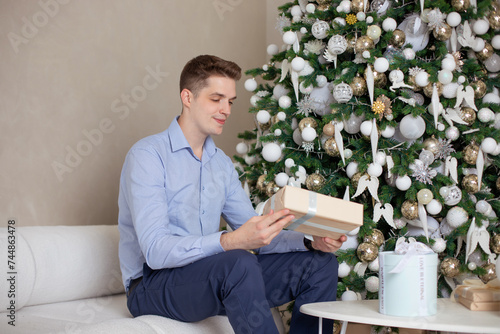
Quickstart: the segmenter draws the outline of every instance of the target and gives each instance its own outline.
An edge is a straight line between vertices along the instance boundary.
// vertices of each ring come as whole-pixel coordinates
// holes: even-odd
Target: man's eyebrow
[[[215,92],[209,95],[212,96],[217,96],[222,98],[226,98],[226,95],[225,95],[221,93]],[[228,99],[230,100],[234,100],[238,97],[235,96],[231,98]]]

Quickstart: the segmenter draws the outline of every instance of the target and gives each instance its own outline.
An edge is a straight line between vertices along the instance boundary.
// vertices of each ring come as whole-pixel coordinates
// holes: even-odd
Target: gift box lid
[[[353,230],[363,224],[363,205],[355,202],[351,202],[296,187],[285,186],[276,193],[266,204],[264,208],[264,213],[269,212],[272,208],[276,211],[286,208],[297,218],[284,228],[295,230],[307,234],[337,238],[341,235]]]

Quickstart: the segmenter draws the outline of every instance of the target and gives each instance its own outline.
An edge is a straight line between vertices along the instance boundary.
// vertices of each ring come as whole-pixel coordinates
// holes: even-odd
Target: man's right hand
[[[262,216],[255,216],[250,219],[240,227],[234,231],[222,234],[220,241],[223,248],[227,251],[235,249],[243,249],[247,250],[259,248],[270,244],[273,238],[277,236],[280,232],[289,222],[295,218],[292,214],[291,216],[288,209],[284,209],[277,212],[270,211],[272,212]]]

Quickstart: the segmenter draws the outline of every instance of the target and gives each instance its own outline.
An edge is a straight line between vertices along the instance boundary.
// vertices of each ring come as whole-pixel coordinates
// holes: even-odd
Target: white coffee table
[[[383,326],[451,332],[474,333],[500,333],[500,312],[496,311],[470,311],[465,307],[448,299],[442,299],[437,300],[437,314],[433,316],[423,317],[404,317],[390,316],[379,313],[379,300],[343,301],[325,302],[306,304],[302,305],[300,309],[301,312],[309,315],[319,317],[320,328],[319,333],[322,333],[322,318],[332,319],[337,320],[342,322],[342,329],[341,333],[344,334],[348,323],[351,322]]]

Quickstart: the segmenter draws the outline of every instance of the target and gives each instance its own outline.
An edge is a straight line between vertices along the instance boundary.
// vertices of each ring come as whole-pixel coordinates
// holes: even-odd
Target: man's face
[[[206,136],[213,135],[217,135],[221,134],[224,125],[231,112],[231,107],[236,97],[235,81],[231,78],[214,76],[207,79],[207,86],[201,89],[197,97],[192,96],[190,108],[192,119],[199,131]]]

